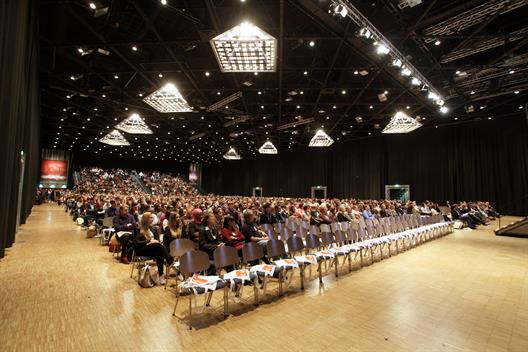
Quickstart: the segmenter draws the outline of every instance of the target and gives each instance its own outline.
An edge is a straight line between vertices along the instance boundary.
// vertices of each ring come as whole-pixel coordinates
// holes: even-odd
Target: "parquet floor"
[[[325,288],[318,287],[315,271],[304,293],[299,293],[297,276],[285,298],[277,299],[270,295],[259,308],[246,304],[231,303],[232,316],[225,320],[221,318],[221,311],[198,315],[196,322],[197,328],[189,332],[186,324],[171,315],[175,296],[161,287],[142,289],[129,277],[130,267],[116,262],[106,248],[99,246],[97,240],[84,238],[86,234],[56,205],[35,206],[32,215],[17,236],[17,242],[0,262],[0,351],[7,351],[195,351],[472,351],[528,351],[528,239],[495,237],[492,231],[497,223],[476,231],[459,231],[351,273],[344,268],[336,281],[331,274],[325,276]],[[178,309],[178,314],[185,315],[188,302],[184,299]],[[221,294],[213,298],[213,306],[220,308]],[[251,301],[251,289],[245,289],[243,298]]]

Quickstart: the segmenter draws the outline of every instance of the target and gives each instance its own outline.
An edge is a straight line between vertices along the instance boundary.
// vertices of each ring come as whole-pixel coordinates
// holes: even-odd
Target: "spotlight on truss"
[[[333,144],[334,140],[329,136],[321,129],[319,129],[309,142],[309,146],[312,147],[327,147]]]
[[[193,111],[174,84],[168,83],[161,88],[150,94],[150,95],[143,99],[144,102],[151,106],[158,111],[162,113],[189,112]]]
[[[100,139],[99,138],[99,142],[110,145],[115,146],[126,146],[130,145],[130,144],[122,134],[117,130],[113,130],[113,131],[109,133]]]
[[[224,159],[229,160],[239,160],[243,158],[236,152],[236,151],[232,146],[227,152],[223,155]]]
[[[347,17],[348,11],[343,5],[339,4],[331,4],[328,12],[334,15],[334,16],[338,16],[338,15],[345,19],[346,15]]]
[[[422,126],[422,124],[413,118],[400,111],[398,111],[393,117],[389,123],[384,129],[381,133],[408,133]]]
[[[278,154],[278,150],[277,149],[271,141],[266,141],[259,149],[259,153],[262,154]]]
[[[220,67],[223,72],[275,72],[277,59],[277,41],[274,37],[263,31],[258,27],[248,22],[242,22],[241,24],[217,36],[211,40],[211,45]]]
[[[116,128],[122,131],[126,132],[130,134],[152,134],[153,132],[144,121],[138,114],[134,113],[117,125]]]

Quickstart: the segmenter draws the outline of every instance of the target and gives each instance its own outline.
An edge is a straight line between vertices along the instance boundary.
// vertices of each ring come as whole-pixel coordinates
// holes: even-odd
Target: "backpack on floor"
[[[88,229],[87,231],[86,238],[93,238],[96,234],[97,230],[96,230],[95,226],[91,225]]]
[[[146,265],[139,270],[138,283],[141,287],[146,288],[150,288],[159,283],[159,274],[157,268],[149,266],[150,265]]]

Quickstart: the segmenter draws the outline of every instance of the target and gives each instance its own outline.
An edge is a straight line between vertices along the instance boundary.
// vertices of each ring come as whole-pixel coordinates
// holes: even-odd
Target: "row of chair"
[[[307,230],[302,225],[293,231],[286,226],[281,227],[279,234],[274,227],[266,246],[266,255],[261,246],[255,243],[246,243],[242,249],[242,258],[238,257],[237,251],[233,247],[221,246],[214,251],[214,265],[218,273],[226,272],[224,275],[207,276],[199,275],[210,269],[211,264],[206,253],[194,250],[194,243],[186,239],[178,239],[171,242],[170,251],[175,258],[174,264],[167,268],[167,273],[175,272],[177,292],[173,315],[175,315],[180,295],[186,291],[189,295],[189,328],[192,328],[192,297],[205,292],[204,307],[208,307],[214,291],[222,289],[224,293],[224,315],[228,315],[229,292],[234,291],[239,296],[244,285],[253,285],[254,295],[254,303],[258,304],[260,294],[265,294],[268,280],[277,280],[279,297],[283,294],[284,286],[288,288],[293,277],[292,270],[299,269],[300,277],[300,289],[304,290],[305,278],[305,269],[309,268],[311,274],[311,266],[316,264],[320,284],[322,283],[323,267],[325,273],[333,266],[337,278],[339,271],[339,259],[342,258],[341,266],[348,264],[348,272],[352,270],[353,263],[359,256],[362,267],[366,256],[373,263],[378,252],[380,260],[400,251],[449,233],[453,231],[452,223],[444,222],[443,216],[422,217],[413,215],[372,220],[348,222],[317,226],[309,226]],[[183,281],[178,284],[178,274],[183,275]],[[272,264],[260,264],[264,258]],[[270,231],[269,226],[262,226],[265,231]],[[263,285],[259,289],[259,277]]]

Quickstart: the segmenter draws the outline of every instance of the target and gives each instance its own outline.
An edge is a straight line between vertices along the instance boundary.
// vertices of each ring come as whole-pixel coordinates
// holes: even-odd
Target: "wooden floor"
[[[344,267],[337,281],[330,275],[325,276],[325,288],[320,290],[314,275],[305,292],[298,292],[298,281],[294,280],[288,296],[278,299],[271,296],[258,309],[249,304],[232,304],[233,315],[224,321],[220,311],[199,315],[196,330],[189,331],[185,323],[171,315],[175,296],[161,287],[142,289],[129,277],[130,267],[116,262],[105,247],[99,246],[96,239],[84,239],[85,233],[56,205],[35,206],[28,223],[21,228],[15,245],[0,262],[0,351],[178,351],[189,348],[195,351],[325,351],[528,351],[528,239],[495,237],[492,231],[496,223],[477,231],[460,231],[348,274]],[[185,315],[187,301],[183,299],[177,314]],[[243,298],[250,301],[251,289],[246,289]],[[221,295],[212,300],[214,306],[219,307]]]

